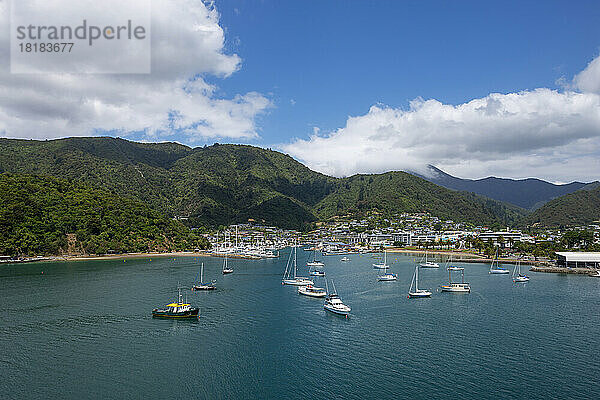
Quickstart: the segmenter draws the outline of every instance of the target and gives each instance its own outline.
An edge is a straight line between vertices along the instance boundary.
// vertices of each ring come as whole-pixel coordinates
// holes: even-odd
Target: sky
[[[109,135],[142,141],[175,141],[195,147],[214,143],[244,143],[281,150],[317,171],[336,176],[402,170],[422,171],[430,163],[453,175],[468,178],[495,176],[517,178],[536,177],[556,182],[600,180],[600,3],[596,1],[504,1],[500,2],[438,1],[245,1],[152,0],[152,73],[148,75],[108,75],[10,74],[7,69],[8,29],[0,30],[0,137],[47,139],[71,136]],[[7,18],[6,0],[0,0],[0,14]],[[68,0],[47,0],[63,8]]]

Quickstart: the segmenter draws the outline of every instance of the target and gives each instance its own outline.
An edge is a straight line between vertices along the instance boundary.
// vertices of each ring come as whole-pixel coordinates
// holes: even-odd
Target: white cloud
[[[161,140],[177,134],[180,140],[193,144],[211,138],[249,139],[257,137],[256,118],[270,107],[271,101],[259,93],[251,92],[224,99],[218,96],[217,87],[206,82],[207,73],[225,79],[241,67],[241,59],[236,54],[226,54],[224,47],[225,40],[223,28],[219,24],[219,14],[214,7],[199,0],[184,0],[178,1],[152,0],[152,74],[146,75],[58,74],[10,74],[8,62],[8,26],[7,3],[0,0],[0,16],[3,22],[0,31],[0,119],[0,136],[20,138],[48,138],[89,135],[99,131],[113,131],[123,136],[134,135],[138,138]],[[54,3],[58,5],[67,0],[47,0],[45,4]]]
[[[600,62],[596,58],[573,82],[581,91],[557,91],[544,88],[507,94],[494,93],[459,105],[444,104],[436,100],[414,99],[407,110],[378,105],[371,107],[367,114],[348,118],[345,126],[324,136],[314,134],[308,139],[297,139],[281,148],[317,171],[338,176],[345,176],[357,173],[377,173],[392,170],[410,170],[423,172],[426,164],[432,164],[458,176],[476,178],[493,175],[520,178],[535,176],[552,180],[600,179],[600,96],[595,85],[600,81]]]

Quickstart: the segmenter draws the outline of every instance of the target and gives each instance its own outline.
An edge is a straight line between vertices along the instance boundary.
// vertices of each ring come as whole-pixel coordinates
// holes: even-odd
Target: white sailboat
[[[203,268],[204,266],[202,262],[201,266],[200,277],[200,281],[196,283],[193,285],[191,290],[195,291],[206,290],[215,290],[216,286],[214,285],[215,281],[214,280],[209,283],[204,283],[203,280]]]
[[[419,289],[418,286],[418,274],[419,266],[415,266],[415,271],[413,275],[413,280],[412,278],[410,289],[409,287],[408,297],[411,298],[421,298],[430,297],[432,294],[432,292],[423,289]],[[414,291],[413,288],[413,284],[414,286]]]
[[[316,259],[316,245],[313,251],[313,256],[312,261],[309,261],[305,264],[309,267],[313,267],[318,268],[323,267],[326,265],[321,261]]]
[[[489,274],[509,274],[510,272],[509,270],[504,268],[500,268],[498,262],[498,249],[496,249],[496,252],[494,258],[491,265],[490,266]],[[496,268],[494,268],[494,261],[496,264]]]
[[[512,278],[514,283],[524,283],[529,281],[531,279],[526,275],[522,274],[520,269],[521,265],[521,261],[519,259],[513,271]]]
[[[333,280],[332,279],[333,292],[329,293],[328,285],[326,280],[326,288],[328,295],[325,301],[324,305],[324,309],[328,311],[339,315],[343,315],[347,317],[351,310],[351,308],[343,303],[337,293]]]
[[[384,249],[384,262],[382,263],[377,264],[377,263],[372,264],[373,268],[376,269],[386,269],[390,267],[387,264],[387,253]]]
[[[297,243],[293,247],[293,269],[291,265],[292,253],[291,251],[282,280],[282,284],[285,285],[303,286],[310,285],[314,285],[314,282],[308,278],[302,277],[297,276]],[[291,274],[293,270],[293,275]]]
[[[384,270],[384,274],[380,275],[377,276],[377,280],[380,281],[396,281],[397,279],[397,274],[392,274],[394,273],[387,272],[387,268],[385,269]]]
[[[425,252],[425,261],[420,263],[419,266],[422,268],[439,268],[439,264],[434,262],[428,261],[428,254],[426,249]]]

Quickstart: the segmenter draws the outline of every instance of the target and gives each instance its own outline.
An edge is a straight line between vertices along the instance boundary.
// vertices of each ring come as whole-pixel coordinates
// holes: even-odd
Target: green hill
[[[102,254],[110,251],[119,252],[170,251],[209,247],[206,239],[194,233],[180,223],[166,218],[158,212],[139,201],[115,195],[104,190],[92,188],[84,183],[40,176],[0,174],[0,254],[10,255],[59,254],[69,252]]]
[[[511,206],[467,192],[459,192],[447,189],[420,178],[404,172],[389,172],[384,174],[374,175],[357,175],[342,179],[337,190],[326,197],[314,208],[319,217],[325,218],[350,212],[359,212],[374,208],[384,213],[405,212],[421,212],[426,211],[441,218],[470,222],[476,224],[495,224],[510,225],[514,223],[523,215],[523,211],[517,207]]]
[[[525,218],[523,223],[528,225],[537,224],[548,227],[561,227],[581,225],[586,225],[594,222],[600,220],[600,185],[593,188],[579,190],[573,193],[565,195],[550,201]]]
[[[173,143],[144,144],[115,138],[99,137],[95,138],[73,138],[45,141],[0,139],[0,171],[15,174],[42,174],[69,180],[81,181],[92,187],[102,188],[112,193],[140,200],[168,217],[183,216],[189,226],[216,225],[243,222],[251,218],[285,228],[303,228],[316,219],[356,210],[376,209],[393,212],[419,211],[464,222],[509,224],[522,213],[521,209],[508,207],[502,203],[472,194],[448,190],[409,174],[395,173],[376,175],[359,175],[342,179],[333,178],[313,171],[286,155],[272,150],[243,145],[220,145],[192,148]]]

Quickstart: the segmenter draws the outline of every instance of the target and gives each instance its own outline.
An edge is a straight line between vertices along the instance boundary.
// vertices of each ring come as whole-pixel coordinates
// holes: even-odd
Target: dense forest
[[[109,193],[105,190],[93,188],[78,181],[70,181],[49,177],[26,175],[13,175],[5,173],[0,175],[0,254],[9,255],[54,255],[68,252],[102,254],[107,253],[163,251],[205,249],[209,246],[208,241],[180,223],[165,217],[160,213],[139,201]]]
[[[173,143],[144,144],[116,138],[98,137],[94,138],[73,138],[45,141],[0,139],[0,172],[45,175],[84,182],[92,187],[101,187],[114,194],[134,198],[147,204],[169,218],[176,216],[186,217],[185,223],[190,227],[215,226],[244,222],[250,218],[284,228],[309,229],[314,221],[341,213],[374,209],[383,212],[426,212],[460,221],[489,224],[510,225],[525,212],[519,208],[469,193],[454,191],[440,187],[410,174],[396,173],[373,175],[361,175],[340,179],[327,176],[311,170],[287,155],[267,149],[244,145],[219,145],[191,148]]]
[[[524,222],[530,225],[535,224],[548,227],[563,227],[579,225],[586,225],[600,220],[600,185],[594,188],[586,189],[582,189],[550,201],[525,218]]]

